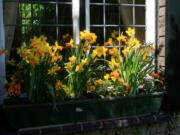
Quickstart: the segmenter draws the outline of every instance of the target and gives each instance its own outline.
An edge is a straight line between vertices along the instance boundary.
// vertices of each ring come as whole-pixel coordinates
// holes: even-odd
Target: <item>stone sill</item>
[[[96,121],[77,123],[75,123],[63,125],[53,125],[38,127],[28,128],[20,129],[17,131],[2,133],[2,135],[56,135],[71,134],[76,133],[89,132],[98,130],[102,130],[116,128],[120,128],[133,126],[140,125],[156,123],[160,123],[167,122],[170,118],[171,116],[167,113],[162,112],[158,113],[150,115],[139,116],[124,118],[119,118],[107,120]]]

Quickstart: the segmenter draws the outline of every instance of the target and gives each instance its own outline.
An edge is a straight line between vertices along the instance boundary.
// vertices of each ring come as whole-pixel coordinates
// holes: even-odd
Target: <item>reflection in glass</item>
[[[106,6],[106,11],[105,16],[106,14],[106,24],[119,24],[119,10],[118,6]]]
[[[91,24],[103,24],[103,6],[90,6],[90,18]]]
[[[145,7],[136,7],[135,10],[135,24],[138,25],[145,25]]]

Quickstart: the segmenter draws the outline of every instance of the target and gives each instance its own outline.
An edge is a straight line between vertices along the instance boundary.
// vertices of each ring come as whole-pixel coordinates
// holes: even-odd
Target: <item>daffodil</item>
[[[118,67],[119,65],[120,64],[115,61],[115,58],[111,58],[111,61],[109,61],[109,64],[111,68],[114,68],[115,66]]]
[[[76,61],[76,57],[74,55],[71,57],[69,57],[69,61],[71,61],[73,63],[77,62]]]
[[[103,47],[99,47],[99,45],[96,49],[98,58],[99,57],[104,56],[106,56],[107,48]]]
[[[127,35],[131,37],[135,35],[135,29],[130,28],[129,27],[127,31],[126,29],[126,33],[129,34]]]
[[[73,69],[73,65],[71,63],[67,63],[65,67],[67,69],[71,71]]]
[[[78,66],[77,64],[75,71],[77,72],[78,71],[82,71],[83,69],[83,65],[79,64]]]
[[[117,37],[118,42],[119,41],[124,41],[125,42],[127,37],[123,35],[123,31],[119,37]]]
[[[104,77],[105,80],[108,80],[110,76],[109,74],[106,74]]]

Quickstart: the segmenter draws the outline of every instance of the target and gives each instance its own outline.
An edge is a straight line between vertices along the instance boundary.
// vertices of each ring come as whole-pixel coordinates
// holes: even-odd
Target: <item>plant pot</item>
[[[95,99],[85,100],[73,101],[69,101],[58,103],[57,108],[58,106],[58,111],[53,110],[52,108],[52,104],[39,104],[17,105],[5,105],[3,106],[4,110],[7,114],[8,120],[12,128],[22,128],[29,127],[46,125],[61,124],[81,122],[97,120],[109,119],[116,118],[133,116],[140,115],[144,115],[154,113],[159,111],[162,103],[163,98],[165,93],[163,92],[157,92],[155,93],[142,95],[122,97],[107,99]]]

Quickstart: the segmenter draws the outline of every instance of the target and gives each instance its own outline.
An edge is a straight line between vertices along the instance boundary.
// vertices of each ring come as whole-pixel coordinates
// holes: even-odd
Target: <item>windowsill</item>
[[[105,120],[98,121],[84,122],[80,123],[76,123],[61,125],[55,125],[45,126],[30,128],[19,129],[17,132],[12,132],[9,134],[14,135],[53,135],[64,134],[68,134],[81,132],[87,132],[99,130],[115,128],[120,128],[133,126],[138,125],[150,124],[155,123],[160,123],[167,122],[170,118],[171,116],[167,113],[161,112],[155,114],[142,116],[138,116],[125,118]]]

